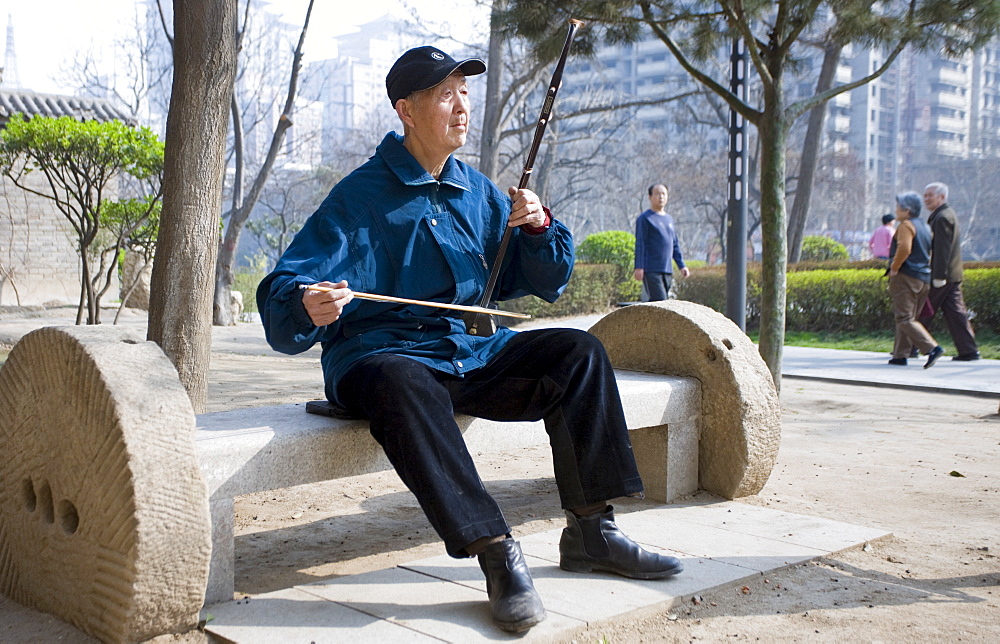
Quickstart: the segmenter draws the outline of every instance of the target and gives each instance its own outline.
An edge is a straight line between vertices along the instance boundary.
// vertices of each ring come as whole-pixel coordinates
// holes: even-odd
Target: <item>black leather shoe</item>
[[[893,358],[888,361],[888,364],[893,365],[904,366],[908,365],[907,358]]]
[[[627,577],[639,579],[660,579],[680,573],[683,569],[681,562],[675,557],[659,555],[645,550],[621,532],[614,522],[613,507],[608,505],[606,511],[579,518],[572,511],[566,510],[568,525],[562,532],[560,543],[560,567],[564,570],[575,572],[608,571]]]
[[[957,361],[976,361],[981,359],[980,352],[976,351],[977,352],[961,354],[952,357],[952,360]]]
[[[489,545],[477,558],[486,578],[491,613],[495,622],[500,629],[510,632],[523,632],[544,620],[547,616],[540,597],[535,589],[527,566],[518,543],[510,537],[501,542]]]
[[[927,360],[924,366],[925,369],[929,368],[934,365],[937,360],[944,354],[944,349],[940,346],[936,346],[931,352],[927,354]]]

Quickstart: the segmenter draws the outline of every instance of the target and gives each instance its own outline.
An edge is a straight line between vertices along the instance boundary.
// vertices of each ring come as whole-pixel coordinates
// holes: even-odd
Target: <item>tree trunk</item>
[[[163,206],[157,243],[158,255],[152,271],[148,339],[158,343],[175,366],[197,414],[205,410],[207,399],[207,377],[210,357],[215,264],[219,231],[218,219],[221,209],[228,113],[236,68],[236,0],[174,0],[174,76],[166,129]]]
[[[758,124],[759,139],[761,147],[760,166],[760,197],[762,242],[761,316],[759,340],[759,350],[773,377],[776,388],[780,391],[781,369],[784,338],[786,295],[786,233],[785,186],[785,145],[790,125],[786,122],[781,95],[783,91],[780,80],[775,80],[774,84],[766,89],[764,95],[764,112]]]
[[[87,305],[87,285],[89,278],[88,269],[84,254],[86,251],[80,246],[81,272],[81,279],[80,292],[75,323],[77,325],[82,325],[84,318],[83,316],[85,308]]]
[[[496,175],[499,163],[500,120],[503,107],[500,103],[502,92],[503,62],[503,38],[498,25],[494,25],[493,19],[505,8],[505,0],[494,0],[491,13],[491,25],[488,52],[488,64],[486,95],[484,99],[484,114],[481,132],[479,171],[495,182],[498,178]]]
[[[315,0],[310,0],[293,57],[284,107],[275,127],[266,156],[246,196],[237,202],[235,198],[236,193],[234,185],[234,204],[217,257],[214,297],[213,320],[215,325],[228,326],[236,324],[231,307],[231,290],[234,279],[233,266],[241,232],[260,196],[273,167],[287,130],[292,126],[292,116],[302,62],[304,43]],[[234,130],[240,125],[239,114],[233,104]],[[241,144],[237,150],[242,160],[245,156]],[[241,160],[237,180],[242,177],[243,165]],[[242,180],[238,188],[242,194]]]
[[[230,110],[232,119],[234,175],[232,186],[232,197],[229,215],[229,223],[226,227],[217,257],[213,309],[213,324],[217,326],[231,326],[236,323],[231,314],[231,285],[234,281],[232,266],[238,239],[230,241],[231,232],[233,229],[232,218],[239,211],[244,199],[244,179],[245,165],[243,125],[234,87]]]
[[[823,137],[823,131],[827,110],[827,102],[811,109],[803,147],[799,173],[792,208],[789,217],[788,244],[788,262],[794,263],[799,261],[806,220],[808,215],[818,159]],[[830,42],[825,45],[822,65],[816,88],[815,94],[820,94],[830,89],[833,85],[843,45]]]

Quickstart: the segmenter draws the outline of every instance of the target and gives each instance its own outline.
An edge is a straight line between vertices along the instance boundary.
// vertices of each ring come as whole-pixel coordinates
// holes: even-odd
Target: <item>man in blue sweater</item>
[[[636,226],[635,264],[634,279],[643,282],[649,301],[667,300],[673,281],[673,265],[675,261],[683,277],[688,277],[690,272],[684,263],[672,216],[665,212],[668,196],[668,188],[662,184],[654,184],[648,188],[650,207],[639,216]]]
[[[463,318],[447,309],[421,304],[403,304],[355,299],[353,290],[435,303],[474,304],[482,298],[505,228],[515,228],[493,296],[501,301],[531,294],[553,302],[566,287],[574,262],[571,232],[546,210],[532,191],[511,187],[505,195],[489,179],[452,155],[466,142],[471,111],[466,77],[486,72],[479,59],[457,61],[435,47],[417,47],[400,56],[386,78],[387,94],[403,126],[403,136],[389,132],[370,160],[336,185],[297,235],[256,293],[267,340],[275,350],[294,355],[320,342],[327,399],[346,413],[369,419],[372,433],[453,557],[477,557],[485,575],[492,617],[501,630],[523,632],[546,618],[524,558],[498,505],[483,485],[454,416],[459,413],[505,421],[543,420],[550,438],[556,482],[568,523],[560,542],[560,567],[573,572],[607,571],[639,579],[669,578],[683,569],[676,558],[646,551],[618,530],[608,498],[641,495],[642,490],[612,367],[601,343],[589,333],[572,329],[543,329],[518,332],[502,327],[490,336],[470,335]]]

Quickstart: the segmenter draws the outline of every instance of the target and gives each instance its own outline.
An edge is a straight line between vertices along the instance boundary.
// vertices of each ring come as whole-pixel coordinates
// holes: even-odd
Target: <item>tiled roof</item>
[[[132,125],[137,123],[133,117],[106,99],[35,93],[27,90],[12,90],[0,89],[0,126],[6,123],[13,114],[20,112],[29,117],[38,115],[52,117],[69,116],[85,120],[110,121],[116,119]]]

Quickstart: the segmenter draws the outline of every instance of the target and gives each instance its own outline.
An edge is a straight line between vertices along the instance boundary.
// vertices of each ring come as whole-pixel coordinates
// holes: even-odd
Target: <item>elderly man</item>
[[[935,311],[941,310],[958,353],[951,360],[964,361],[973,361],[981,359],[962,293],[963,267],[961,252],[961,242],[956,214],[947,203],[949,189],[945,183],[935,182],[926,186],[923,196],[924,203],[929,212],[928,223],[932,232],[931,277],[931,288],[928,298]],[[933,316],[921,319],[922,323],[929,328]]]
[[[257,299],[268,341],[275,350],[296,354],[320,341],[327,399],[347,413],[370,419],[370,430],[453,557],[477,557],[484,573],[493,620],[505,631],[521,632],[542,621],[546,615],[520,549],[498,505],[483,486],[453,415],[460,413],[506,421],[543,420],[552,449],[556,482],[568,522],[560,541],[561,568],[577,572],[608,571],[640,579],[664,578],[682,571],[678,559],[645,551],[618,530],[608,498],[641,495],[642,486],[635,463],[612,368],[600,342],[585,332],[565,328],[518,332],[502,327],[487,338],[468,334],[463,319],[445,308],[354,299],[352,289],[425,301],[470,305],[480,301],[505,228],[515,228],[497,285],[498,300],[532,294],[553,302],[564,289],[573,266],[573,243],[569,230],[549,214],[532,191],[509,188],[509,198],[486,177],[452,156],[466,141],[471,110],[467,77],[485,72],[485,64],[476,58],[457,61],[435,47],[419,47],[402,54],[386,77],[387,93],[405,132],[387,134],[370,160],[335,186],[258,288]],[[327,291],[302,290],[308,284],[329,287]]]

